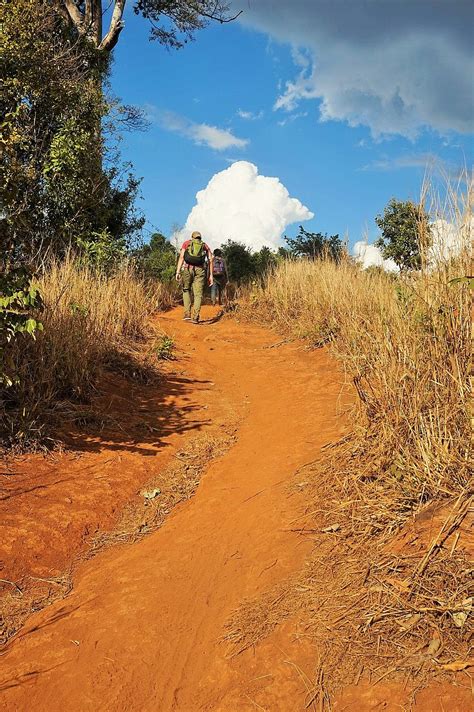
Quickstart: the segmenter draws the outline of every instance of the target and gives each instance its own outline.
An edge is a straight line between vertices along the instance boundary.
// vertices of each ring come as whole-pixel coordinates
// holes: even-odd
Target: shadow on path
[[[114,374],[109,374],[103,391],[93,405],[97,412],[97,418],[88,428],[69,430],[65,436],[66,447],[70,450],[78,452],[85,452],[125,450],[138,453],[144,456],[154,456],[159,449],[165,445],[169,436],[199,430],[210,422],[203,408],[191,398],[191,392],[205,391],[213,387],[210,381],[193,379],[174,373],[166,374],[155,383],[148,385],[137,384]]]

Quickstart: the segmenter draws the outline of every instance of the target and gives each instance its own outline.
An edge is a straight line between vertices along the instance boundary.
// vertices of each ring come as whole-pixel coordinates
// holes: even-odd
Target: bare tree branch
[[[201,16],[211,20],[219,22],[221,24],[226,24],[235,21],[243,12],[243,10],[239,10],[234,16],[226,18],[223,17],[219,17],[214,14],[201,11],[200,14]]]
[[[92,0],[92,30],[94,42],[97,47],[102,39],[102,0]]]
[[[76,5],[73,0],[63,0],[64,5],[71,20],[78,30],[81,31],[82,25],[85,18]]]
[[[85,0],[84,15],[84,21],[83,23],[85,31],[84,34],[88,33],[90,29],[92,20],[92,0]]]
[[[108,32],[107,33],[100,43],[98,47],[99,50],[110,51],[117,43],[120,33],[124,26],[122,19],[123,14],[126,2],[126,0],[116,0]]]

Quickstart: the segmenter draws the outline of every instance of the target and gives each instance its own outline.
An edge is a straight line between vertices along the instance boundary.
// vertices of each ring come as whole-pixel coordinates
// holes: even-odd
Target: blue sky
[[[325,34],[312,29],[311,4],[294,0],[297,16],[292,26],[269,0],[260,0],[259,11],[254,17],[249,9],[244,19],[225,26],[211,26],[197,33],[196,40],[178,51],[168,51],[150,39],[148,22],[126,9],[125,26],[115,51],[111,82],[113,90],[125,103],[142,106],[150,117],[150,129],[123,135],[122,156],[133,163],[136,175],[143,177],[141,206],[147,218],[147,228],[170,236],[173,224],[184,225],[196,201],[196,193],[205,188],[212,177],[238,160],[256,164],[260,175],[278,178],[290,194],[315,214],[313,218],[304,222],[306,229],[343,235],[347,231],[352,245],[367,231],[372,240],[376,234],[374,217],[393,195],[400,199],[417,198],[429,155],[453,171],[464,163],[472,164],[473,152],[472,135],[465,129],[470,121],[461,98],[459,112],[443,107],[435,77],[429,78],[431,67],[452,88],[448,72],[465,57],[450,59],[451,45],[443,45],[439,66],[429,58],[421,69],[415,52],[425,53],[445,41],[434,20],[428,44],[424,27],[407,50],[396,44],[407,39],[402,28],[386,38],[382,56],[387,60],[386,86],[383,80],[383,66],[374,71],[380,44],[365,58],[371,37],[360,38],[350,27],[338,37],[340,53],[332,59],[333,35],[343,2],[331,4],[333,17],[328,15]],[[353,81],[365,86],[362,96],[348,83],[357,63],[362,63]],[[421,96],[419,104],[407,102],[413,85]],[[397,51],[411,57],[413,72],[407,63],[397,61]],[[226,134],[207,135],[201,127],[215,127]],[[455,26],[451,33],[454,52],[459,45]],[[409,8],[403,0],[396,0],[400,14]],[[385,105],[384,90],[392,83],[393,90]],[[285,229],[290,236],[297,232],[298,222]],[[447,94],[446,101],[456,108],[456,98]],[[467,105],[472,101],[472,86],[465,97]],[[465,85],[453,90],[466,94]],[[289,4],[277,2],[278,10]],[[468,77],[473,67],[465,67]]]

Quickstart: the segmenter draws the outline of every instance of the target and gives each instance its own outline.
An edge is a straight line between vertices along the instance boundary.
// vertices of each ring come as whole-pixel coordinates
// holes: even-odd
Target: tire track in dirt
[[[225,712],[258,709],[251,695],[255,686],[264,687],[269,710],[300,710],[305,689],[296,668],[303,668],[311,676],[312,654],[307,644],[293,640],[291,623],[281,627],[272,640],[229,661],[225,645],[219,642],[226,620],[243,599],[262,593],[300,567],[310,546],[287,528],[288,523],[300,513],[303,502],[297,495],[289,496],[286,487],[300,467],[316,457],[319,447],[340,435],[344,424],[336,411],[342,380],[325,351],[307,352],[294,343],[268,350],[278,339],[266,330],[228,320],[197,326],[182,322],[177,310],[159,319],[162,326],[189,356],[185,367],[192,380],[213,382],[216,396],[208,415],[217,417],[220,403],[229,403],[240,418],[235,446],[210,464],[193,499],[177,507],[160,530],[136,544],[107,550],[79,567],[71,596],[32,616],[2,659],[2,707],[8,712],[21,710],[71,712],[153,712],[213,710]]]

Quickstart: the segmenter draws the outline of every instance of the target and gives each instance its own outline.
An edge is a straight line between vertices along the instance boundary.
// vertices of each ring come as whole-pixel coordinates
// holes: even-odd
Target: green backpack
[[[205,253],[204,244],[202,240],[203,239],[193,238],[186,249],[184,255],[184,259],[187,264],[194,266],[203,266],[205,261]]]

